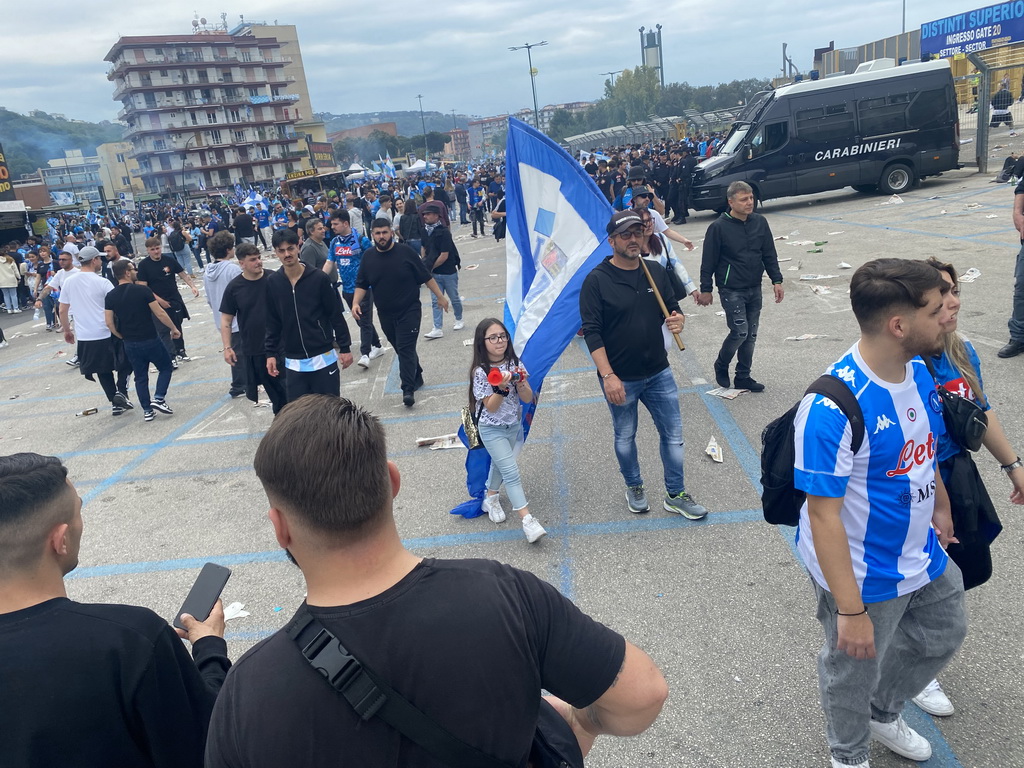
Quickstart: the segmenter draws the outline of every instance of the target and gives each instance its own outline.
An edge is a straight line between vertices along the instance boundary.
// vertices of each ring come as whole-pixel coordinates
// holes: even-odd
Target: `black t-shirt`
[[[233,223],[236,237],[241,238],[251,238],[255,237],[255,226],[254,221],[251,215],[247,213],[240,213],[234,219]]]
[[[380,313],[387,315],[395,314],[419,303],[419,286],[433,279],[416,252],[407,245],[396,243],[389,251],[381,252],[375,247],[367,250],[363,253],[356,279],[356,288],[372,289],[374,303]]]
[[[170,626],[152,611],[135,606],[79,604],[64,598],[55,598],[19,611],[0,615],[0,673],[3,695],[0,765],[22,768],[48,768],[65,765],[86,768],[202,768],[207,725],[218,690],[229,665],[223,639],[208,636],[195,643],[193,661]]]
[[[348,649],[415,706],[453,734],[507,764],[524,765],[533,735],[542,687],[580,708],[591,705],[611,686],[624,661],[625,643],[621,636],[583,614],[554,588],[531,574],[490,560],[424,560],[408,576],[384,593],[349,606],[309,609]],[[408,766],[439,768],[444,765],[376,717],[362,722],[349,703],[315,672],[289,637],[281,631],[253,648],[238,661],[222,688],[211,723],[207,751],[207,768],[278,768],[283,765],[322,768]]]
[[[184,269],[175,257],[164,255],[158,261],[148,257],[141,260],[137,266],[137,281],[146,283],[155,295],[173,304],[180,304],[184,303],[178,288],[176,274],[183,273]]]
[[[426,252],[425,262],[430,268],[432,273],[447,275],[456,273],[461,264],[460,256],[453,240],[450,230],[443,225],[438,224],[431,234],[424,234],[423,245]],[[434,265],[441,253],[447,253],[448,255],[444,262],[439,265]]]
[[[235,277],[226,287],[221,300],[219,311],[237,317],[242,346],[243,354],[256,356],[265,354],[266,319],[266,301],[267,281],[273,270],[265,270],[260,280],[248,280],[243,273]]]
[[[135,284],[121,284],[105,295],[105,309],[113,311],[117,328],[125,341],[144,341],[156,338],[157,334],[150,305],[155,299],[153,291],[148,287]]]

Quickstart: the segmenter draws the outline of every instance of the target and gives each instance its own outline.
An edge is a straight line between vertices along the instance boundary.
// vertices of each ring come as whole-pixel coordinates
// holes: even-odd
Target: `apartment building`
[[[123,102],[117,118],[125,123],[124,139],[131,142],[140,177],[147,193],[172,195],[226,191],[237,183],[272,182],[291,172],[310,168],[309,156],[296,126],[304,117],[296,106],[301,96],[289,90],[296,77],[284,73],[289,60],[281,54],[281,45],[275,38],[215,33],[121,37],[104,58],[112,65],[107,78],[114,83],[114,99]]]

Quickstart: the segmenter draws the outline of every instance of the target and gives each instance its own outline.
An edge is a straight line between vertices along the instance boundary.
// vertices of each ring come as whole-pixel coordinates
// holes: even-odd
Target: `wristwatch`
[[[1015,461],[1009,464],[999,466],[1003,471],[1008,473],[1018,468],[1024,467],[1024,463],[1018,455]]]

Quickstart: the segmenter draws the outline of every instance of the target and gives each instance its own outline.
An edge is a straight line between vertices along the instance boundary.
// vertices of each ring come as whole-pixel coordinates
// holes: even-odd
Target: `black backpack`
[[[171,233],[168,236],[168,244],[173,252],[179,252],[186,247],[186,242],[184,237],[179,230],[173,229]]]
[[[762,448],[761,461],[762,508],[765,520],[774,525],[795,526],[799,524],[801,508],[806,498],[805,492],[796,488],[794,482],[795,458],[794,423],[800,403],[798,402],[784,414],[767,425],[761,435]],[[852,428],[851,449],[855,455],[862,444],[865,432],[862,410],[853,392],[839,379],[826,373],[820,377],[808,387],[805,394],[821,394],[833,401],[847,417]]]

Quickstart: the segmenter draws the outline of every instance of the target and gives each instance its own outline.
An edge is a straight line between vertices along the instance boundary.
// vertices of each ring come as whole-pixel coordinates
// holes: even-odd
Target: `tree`
[[[508,132],[507,127],[503,127],[491,135],[486,144],[489,149],[498,152],[504,152],[507,146]]]
[[[583,123],[578,119],[576,115],[564,109],[557,109],[552,116],[548,128],[548,134],[554,141],[560,141],[566,137],[584,132]]]

